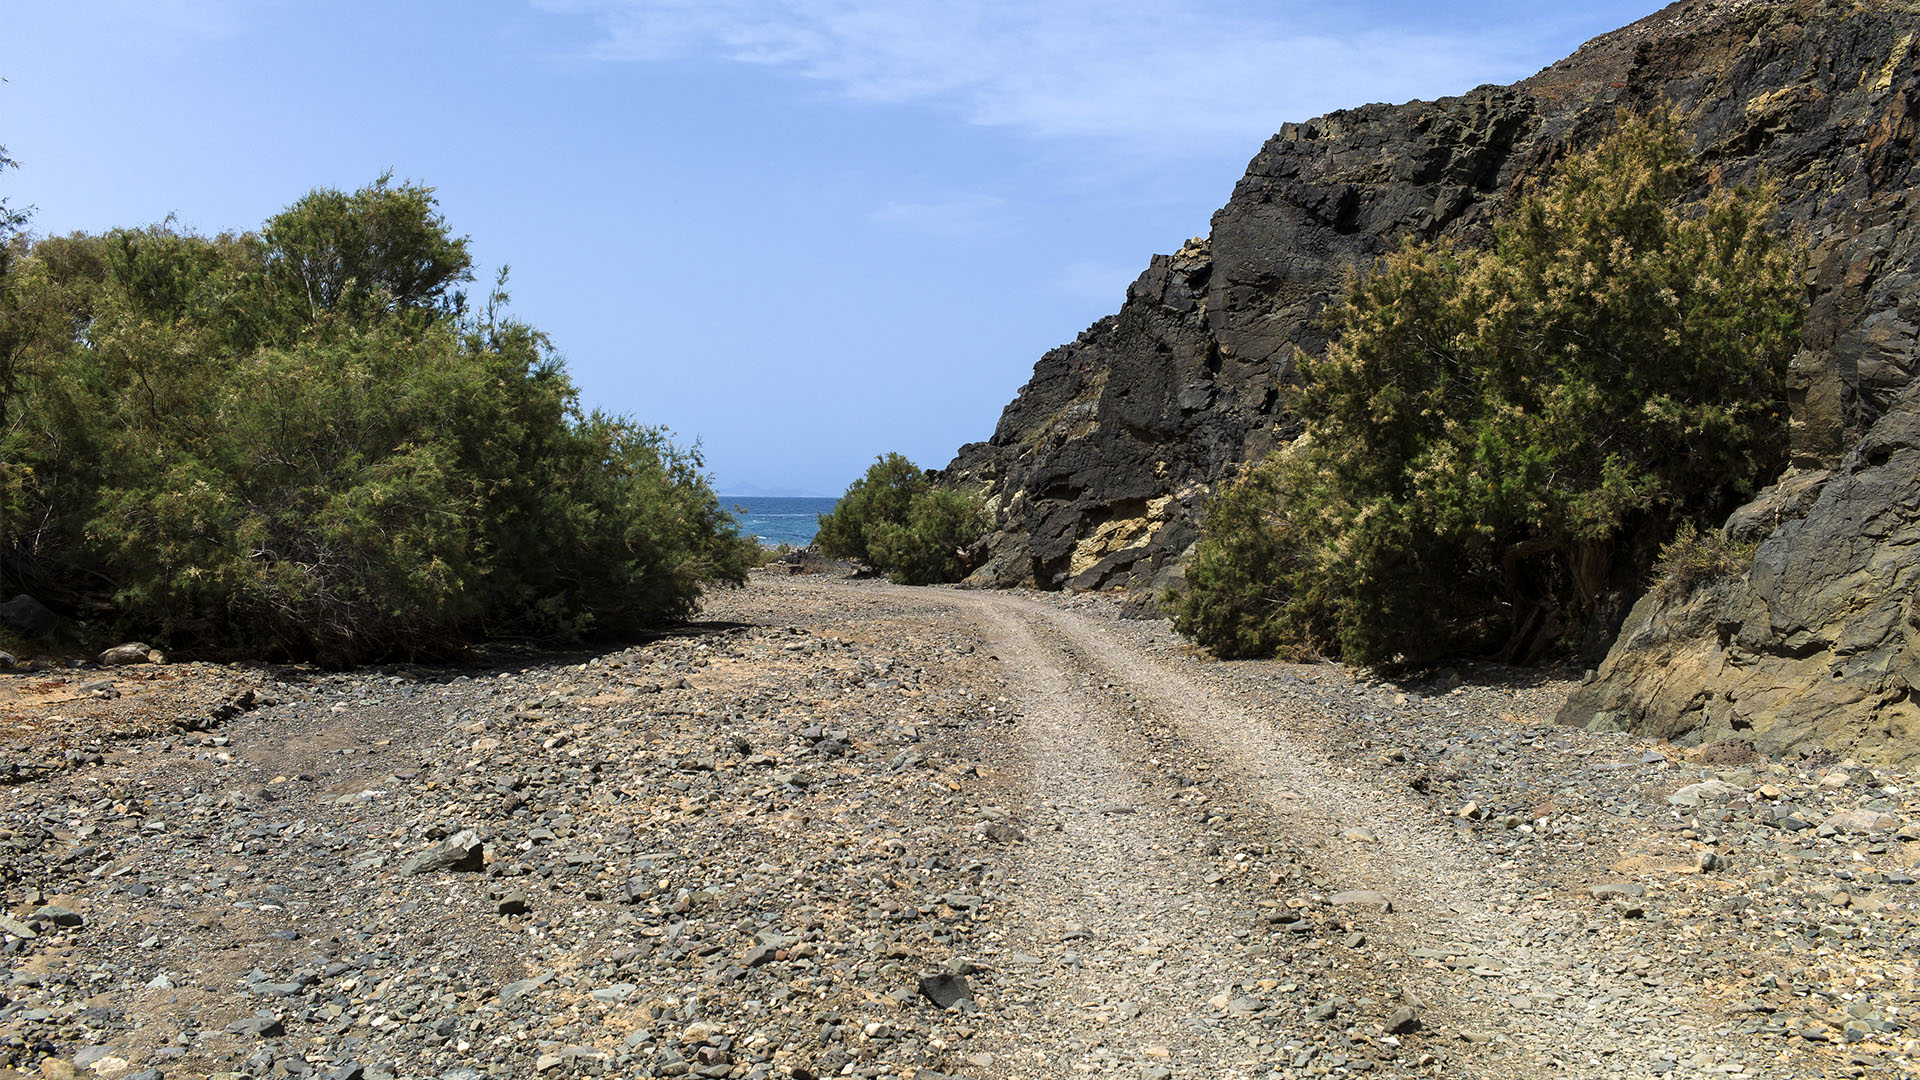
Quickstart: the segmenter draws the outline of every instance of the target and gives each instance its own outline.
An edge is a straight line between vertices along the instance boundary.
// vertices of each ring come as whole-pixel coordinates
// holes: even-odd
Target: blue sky
[[[1184,0],[787,0],[251,0],[43,0],[11,9],[0,61],[0,142],[23,167],[0,178],[7,201],[35,205],[38,233],[96,230],[165,219],[205,232],[251,228],[314,186],[356,188],[386,171],[433,185],[453,230],[469,235],[483,275],[511,263],[515,311],[553,337],[589,404],[671,427],[683,442],[699,439],[722,491],[756,486],[835,494],[878,453],[897,449],[925,466],[943,466],[961,443],[985,438],[1039,355],[1113,310],[1150,256],[1201,234],[1262,141],[1283,122],[1372,101],[1431,98],[1521,77],[1653,9],[1653,3],[1188,2]]]

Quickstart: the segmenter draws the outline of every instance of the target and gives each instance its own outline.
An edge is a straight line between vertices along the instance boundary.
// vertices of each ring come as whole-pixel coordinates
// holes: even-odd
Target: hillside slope
[[[1743,615],[1746,636],[1698,612],[1635,611],[1630,634],[1562,719],[1696,737],[1739,731],[1780,747],[1811,737],[1805,724],[1773,737],[1771,714],[1708,721],[1700,703],[1759,664],[1784,688],[1825,662],[1850,702],[1824,736],[1886,757],[1887,720],[1913,693],[1902,635],[1914,635],[1914,492],[1892,510],[1900,522],[1867,534],[1855,493],[1820,494],[1834,468],[1880,468],[1854,451],[1876,424],[1898,428],[1916,404],[1905,392],[1916,370],[1914,134],[1920,112],[1919,3],[1800,0],[1685,0],[1602,38],[1526,80],[1434,102],[1366,106],[1283,127],[1259,152],[1210,229],[1171,256],[1155,256],[1118,312],[1042,358],[987,442],[962,447],[946,475],[987,492],[998,526],[973,585],[1086,589],[1166,585],[1196,534],[1209,490],[1294,433],[1286,402],[1295,352],[1324,346],[1316,318],[1352,274],[1409,235],[1477,242],[1522,185],[1544,174],[1569,148],[1593,142],[1621,109],[1677,108],[1722,182],[1770,177],[1781,183],[1782,225],[1804,231],[1811,243],[1810,314],[1791,376],[1794,469],[1780,489],[1737,517],[1756,540],[1773,532],[1761,560],[1794,564],[1808,544],[1823,544],[1825,585],[1785,577],[1778,585],[1821,611]],[[1897,589],[1902,613],[1852,634],[1799,632],[1801,627],[1847,625],[1881,588]],[[1683,702],[1661,674],[1679,640],[1705,651]],[[1839,732],[1878,724],[1877,740],[1838,739]],[[1873,655],[1872,671],[1842,659]],[[1810,510],[1821,520],[1786,528]]]

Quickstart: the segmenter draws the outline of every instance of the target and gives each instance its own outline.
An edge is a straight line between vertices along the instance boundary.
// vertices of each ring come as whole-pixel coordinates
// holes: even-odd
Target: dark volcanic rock
[[[19,594],[0,605],[0,626],[20,633],[37,636],[49,634],[59,625],[57,616],[32,596],[25,594]]]
[[[921,978],[917,986],[921,995],[938,1008],[948,1008],[972,997],[972,992],[966,979],[958,975],[943,973]]]
[[[1592,143],[1622,107],[1645,110],[1667,103],[1681,111],[1705,160],[1727,182],[1769,175],[1782,184],[1782,222],[1805,229],[1813,245],[1812,310],[1793,375],[1794,460],[1804,468],[1831,467],[1895,400],[1915,370],[1914,209],[1908,199],[1920,95],[1911,31],[1920,8],[1908,0],[1842,5],[1806,0],[1687,0],[1583,47],[1573,56],[1510,88],[1482,88],[1452,100],[1360,107],[1283,128],[1255,157],[1206,237],[1152,261],[1118,312],[1042,358],[987,442],[963,446],[945,474],[987,492],[997,525],[974,585],[1088,589],[1173,581],[1177,557],[1193,542],[1209,490],[1294,433],[1286,404],[1294,351],[1324,346],[1316,319],[1349,275],[1409,235],[1483,242],[1489,222],[1525,183],[1544,175],[1567,148]]]

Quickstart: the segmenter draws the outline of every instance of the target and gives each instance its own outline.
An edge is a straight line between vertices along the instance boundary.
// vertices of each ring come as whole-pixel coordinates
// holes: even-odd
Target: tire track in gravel
[[[1094,668],[1075,650],[1036,639],[1033,622],[998,605],[962,602],[982,620],[1020,685],[1018,730],[1025,798],[1040,818],[1020,862],[1022,904],[996,962],[1022,1005],[989,1052],[1000,1076],[1072,1076],[1112,1065],[1176,1069],[1181,1076],[1245,1076],[1256,1061],[1246,1057],[1252,1022],[1207,1023],[1207,1001],[1220,984],[1220,959],[1239,950],[1245,925],[1225,916],[1235,898],[1210,896],[1204,885],[1205,866],[1192,857],[1207,841],[1137,776],[1143,748],[1124,730],[1110,700],[1083,687]]]
[[[1278,1046],[1305,1026],[1298,1016],[1234,1023],[1203,1000],[1232,973],[1201,969],[1235,957],[1246,936],[1223,909],[1246,899],[1204,903],[1204,868],[1181,854],[1203,850],[1205,840],[1162,799],[1142,794],[1141,771],[1155,749],[1137,736],[1123,699],[1170,729],[1184,751],[1212,762],[1231,790],[1259,809],[1260,827],[1311,867],[1311,882],[1321,891],[1375,890],[1393,901],[1393,912],[1367,921],[1374,971],[1351,975],[1354,995],[1393,986],[1418,1005],[1442,1073],[1479,1077],[1600,1076],[1637,1075],[1663,1051],[1687,1053],[1714,1041],[1713,1017],[1647,990],[1633,974],[1580,951],[1591,919],[1613,917],[1580,899],[1524,894],[1516,876],[1413,799],[1371,781],[1317,746],[1298,718],[1258,714],[1162,664],[1089,618],[1017,595],[943,591],[948,603],[988,628],[1023,691],[1019,729],[1033,801],[1060,814],[1062,832],[1038,834],[1025,859],[1024,912],[1014,914],[1011,947],[1050,964],[1071,948],[1058,925],[1070,912],[1093,940],[1160,942],[1141,951],[1164,961],[1152,970],[1112,959],[1062,969],[1050,985],[1055,1004],[1048,1019],[1006,1033],[1029,1052],[1007,1075],[1067,1075],[1103,1064],[1089,1049],[1154,1040],[1169,1051],[1177,1076],[1266,1076],[1278,1063],[1247,1058],[1246,1048],[1264,1035]],[[1116,1041],[1101,1020],[1123,998],[1143,1009],[1134,1029]],[[1337,839],[1354,826],[1374,833],[1375,843]],[[1152,1061],[1119,1047],[1119,1061],[1151,1068]],[[1099,812],[1117,802],[1141,812]],[[1415,1065],[1405,1057],[1389,1073]]]

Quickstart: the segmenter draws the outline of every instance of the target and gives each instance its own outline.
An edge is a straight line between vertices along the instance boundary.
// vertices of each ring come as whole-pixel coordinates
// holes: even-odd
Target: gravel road
[[[1211,662],[1159,622],[1120,620],[1118,599],[914,589],[824,577],[766,577],[712,599],[705,623],[643,645],[571,656],[496,654],[487,664],[349,672],[194,664],[0,675],[0,878],[7,916],[0,920],[0,1080],[6,1076],[444,1078],[492,1076],[941,1077],[1867,1077],[1914,1075],[1914,882],[1920,810],[1900,776],[1830,759],[1767,762],[1737,744],[1685,749],[1547,723],[1572,683],[1550,674],[1467,668],[1395,684],[1328,665]]]

